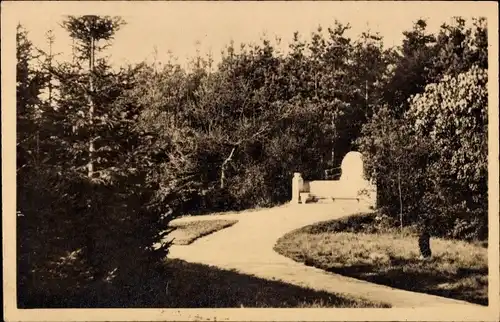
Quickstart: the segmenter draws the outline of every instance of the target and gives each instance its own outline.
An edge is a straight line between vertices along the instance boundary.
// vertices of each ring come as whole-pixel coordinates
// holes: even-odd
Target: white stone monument
[[[295,173],[292,182],[292,198],[291,203],[296,204],[305,204],[309,198],[320,200],[352,199],[372,208],[376,208],[376,199],[377,191],[375,183],[365,179],[362,155],[360,152],[352,151],[347,153],[342,161],[341,166],[342,173],[339,180],[326,180],[304,181],[300,173]]]

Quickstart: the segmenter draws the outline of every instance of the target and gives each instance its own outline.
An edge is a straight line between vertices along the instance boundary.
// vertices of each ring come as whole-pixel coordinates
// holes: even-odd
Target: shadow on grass
[[[79,289],[67,287],[51,294],[47,290],[35,292],[21,289],[22,295],[18,295],[18,302],[19,308],[219,308],[242,307],[275,307],[279,308],[294,307],[390,307],[386,305],[374,303],[363,300],[346,298],[338,295],[303,288],[276,281],[271,281],[199,264],[193,264],[178,260],[167,260],[165,265],[153,272],[149,272],[147,277],[141,276],[123,278],[128,286],[117,282],[88,285]]]
[[[281,254],[309,266],[316,267],[330,272],[400,289],[457,299],[483,305],[488,305],[488,267],[467,267],[473,255],[464,249],[460,250],[454,258],[434,258],[428,261],[423,261],[417,258],[395,257],[389,253],[387,263],[377,263],[376,259],[367,263],[372,252],[378,252],[378,243],[384,244],[394,236],[398,236],[402,242],[407,241],[406,237],[411,238],[411,227],[402,235],[396,228],[380,226],[375,220],[375,214],[359,214],[335,220],[326,221],[300,228],[285,235],[277,243],[275,250]],[[347,247],[343,243],[328,237],[343,233],[370,235],[373,239],[366,239],[366,249],[362,255],[358,253],[349,251],[343,252],[339,249],[335,252],[336,247]],[[342,258],[338,253],[346,254],[347,259]],[[328,249],[326,253],[317,249]],[[321,234],[320,239],[314,237]],[[460,257],[465,260],[463,264]]]
[[[396,228],[381,226],[375,221],[375,213],[365,214],[361,213],[336,220],[326,221],[303,227],[289,233],[281,238],[275,247],[277,252],[310,266],[320,268],[330,272],[400,289],[462,300],[482,305],[488,305],[488,267],[460,267],[459,258],[452,262],[438,258],[423,262],[419,258],[396,257],[389,256],[389,262],[381,264],[376,262],[366,263],[367,258],[359,258],[360,264],[352,263],[354,257],[344,262],[340,259],[317,251],[317,245],[334,251],[338,245],[327,237],[337,233],[368,234],[373,236],[373,240],[368,240],[372,247],[368,247],[364,255],[368,256],[376,248],[378,241],[385,242],[381,236],[402,236]],[[301,250],[301,245],[312,236],[322,234],[323,239],[310,238],[315,241],[307,248]],[[473,255],[462,251],[460,255],[467,258]],[[410,228],[405,232],[410,236],[412,232]]]
[[[333,267],[325,268],[325,270],[334,273],[364,280],[374,283],[389,286],[395,288],[424,293],[467,301],[482,305],[488,305],[488,301],[487,294],[478,293],[477,286],[469,287],[465,285],[451,289],[442,289],[438,285],[451,285],[458,280],[462,278],[477,278],[488,274],[488,270],[474,270],[470,272],[464,272],[451,276],[441,275],[437,272],[412,271],[408,269],[408,265],[414,265],[410,262],[406,265],[402,263],[383,270],[376,269],[371,265],[355,265],[344,267]],[[485,285],[487,288],[487,279]]]

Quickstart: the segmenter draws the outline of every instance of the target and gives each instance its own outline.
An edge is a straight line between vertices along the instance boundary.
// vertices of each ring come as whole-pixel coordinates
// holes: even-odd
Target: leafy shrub
[[[487,230],[487,162],[487,76],[485,70],[474,67],[465,73],[459,74],[455,77],[445,77],[437,84],[428,85],[423,93],[412,98],[409,110],[404,117],[399,119],[393,116],[387,108],[381,108],[363,128],[363,136],[358,141],[361,151],[364,155],[367,172],[372,174],[378,185],[379,205],[385,208],[385,212],[401,223],[401,215],[404,225],[418,223],[427,227],[436,235],[458,238],[485,238]]]
[[[429,208],[427,212],[432,214],[433,221],[446,222],[449,229],[446,234],[454,237],[469,238],[474,237],[485,238],[487,223],[487,169],[488,165],[487,118],[488,95],[487,90],[487,70],[473,66],[471,69],[454,77],[445,76],[438,84],[432,84],[428,86],[423,94],[415,96],[412,100],[408,116],[414,127],[415,136],[432,143],[434,150],[430,152],[434,162],[428,164],[428,175],[432,189],[427,190],[426,202]],[[442,220],[435,217],[444,217],[449,219]]]

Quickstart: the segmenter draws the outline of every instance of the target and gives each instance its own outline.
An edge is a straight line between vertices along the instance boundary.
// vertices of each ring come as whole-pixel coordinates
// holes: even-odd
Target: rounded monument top
[[[342,173],[341,180],[354,180],[363,179],[364,175],[364,170],[362,156],[360,152],[355,151],[351,151],[346,154],[342,161],[341,166]]]

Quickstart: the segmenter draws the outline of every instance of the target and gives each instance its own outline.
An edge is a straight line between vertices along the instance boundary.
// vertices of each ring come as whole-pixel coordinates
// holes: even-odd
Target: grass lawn
[[[324,222],[309,226],[291,232],[279,239],[274,249],[279,253],[302,263],[332,272],[397,288],[426,293],[463,300],[488,306],[488,272],[487,247],[462,241],[431,238],[432,260],[419,260],[419,253],[417,235],[406,229],[402,235],[397,229],[376,231],[374,223],[374,215],[361,215],[338,220]]]
[[[196,221],[181,223],[171,223],[170,227],[175,229],[166,236],[168,240],[173,240],[173,244],[182,245],[187,245],[192,243],[197,239],[215,232],[231,226],[238,222],[237,220],[200,220]]]
[[[128,287],[115,282],[78,288],[56,288],[50,292],[46,289],[31,293],[30,297],[24,297],[20,302],[19,308],[158,308],[237,308],[246,307],[305,308],[340,307],[344,308],[389,307],[388,305],[356,299],[300,287],[276,281],[271,281],[205,265],[188,263],[180,260],[166,260],[163,266],[159,269],[146,272],[147,276],[126,277]]]

